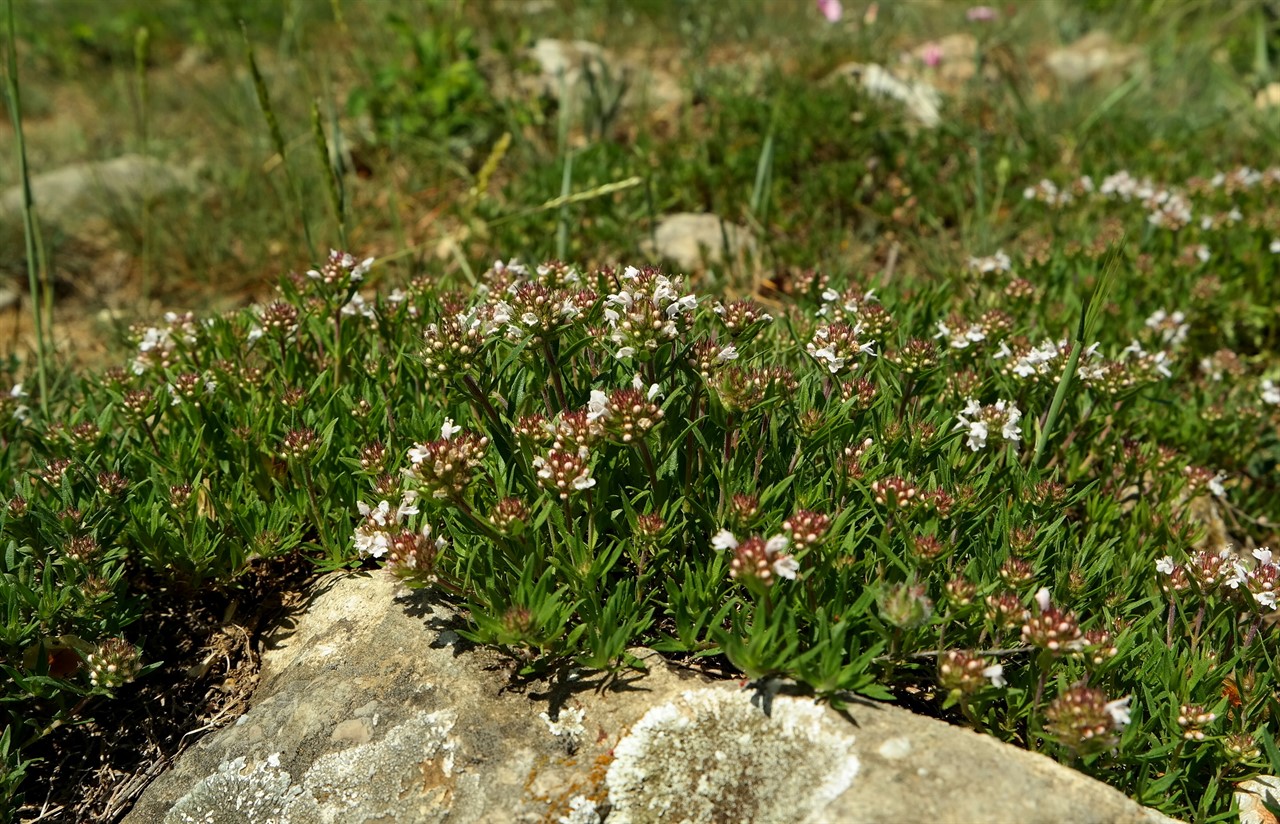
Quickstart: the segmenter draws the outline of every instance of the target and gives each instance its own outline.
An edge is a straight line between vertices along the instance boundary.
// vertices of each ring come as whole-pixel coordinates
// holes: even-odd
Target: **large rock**
[[[1164,820],[1113,790],[1038,755],[889,706],[867,703],[842,714],[802,697],[749,690],[673,668],[651,651],[634,650],[650,668],[648,674],[624,673],[616,678],[586,672],[517,692],[499,655],[460,642],[456,616],[421,594],[397,596],[397,584],[380,574],[331,578],[292,627],[276,632],[263,656],[262,680],[248,714],[190,749],[150,787],[125,821],[134,824],[194,822],[551,822],[627,824],[718,821],[789,822],[1158,822]]]
[[[122,212],[137,214],[147,198],[195,191],[196,180],[193,172],[142,155],[128,154],[111,160],[77,163],[31,177],[31,183],[34,202],[41,221],[46,224],[55,224],[74,235],[84,221]],[[23,203],[22,186],[9,187],[0,197],[0,224],[20,222]]]
[[[686,272],[699,270],[706,264],[719,264],[730,258],[741,264],[757,253],[756,240],[748,228],[725,221],[720,216],[709,213],[673,213],[662,217],[654,231],[653,238],[644,240],[641,245],[645,254],[674,262],[679,269]]]

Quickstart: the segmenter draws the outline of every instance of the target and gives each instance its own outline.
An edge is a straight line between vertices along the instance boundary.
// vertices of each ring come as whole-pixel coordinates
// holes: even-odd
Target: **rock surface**
[[[1129,69],[1141,59],[1141,49],[1134,45],[1118,44],[1106,31],[1094,31],[1066,46],[1056,49],[1046,57],[1046,66],[1057,79],[1067,84],[1078,84],[1117,74]]]
[[[592,41],[540,38],[527,52],[529,59],[538,68],[535,75],[520,78],[516,85],[523,92],[547,97],[580,109],[590,97],[597,108],[608,109],[616,105],[648,112],[655,116],[670,117],[684,100],[684,92],[674,77],[662,69],[639,60],[622,58]]]
[[[457,617],[422,594],[405,594],[383,573],[329,579],[294,625],[275,634],[264,652],[262,678],[248,714],[190,749],[150,787],[125,821],[134,824],[193,822],[550,822],[628,824],[717,821],[790,822],[1167,822],[1111,789],[1051,761],[965,730],[884,705],[853,705],[845,715],[803,697],[757,692],[676,669],[648,650],[634,650],[649,666],[649,674],[587,675],[513,689],[504,661],[492,651],[470,648],[456,635]]]
[[[36,175],[31,180],[33,199],[43,224],[55,224],[74,234],[85,220],[122,211],[134,213],[140,210],[145,198],[196,190],[195,173],[142,155],[129,154],[109,160],[71,164],[57,170]],[[20,222],[23,197],[21,186],[13,186],[0,195],[0,224]]]
[[[641,243],[645,254],[672,261],[680,269],[686,272],[702,269],[705,264],[720,264],[730,257],[742,263],[745,257],[754,255],[757,249],[755,239],[748,228],[724,221],[720,216],[709,213],[675,213],[662,216],[652,238]]]

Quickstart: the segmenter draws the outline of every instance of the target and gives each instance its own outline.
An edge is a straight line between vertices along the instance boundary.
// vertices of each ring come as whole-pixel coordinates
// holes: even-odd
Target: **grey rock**
[[[569,107],[576,116],[589,108],[599,113],[617,109],[640,111],[661,117],[672,117],[687,95],[672,75],[660,67],[638,59],[623,58],[591,41],[541,38],[528,50],[527,55],[536,70],[535,74],[518,77],[513,87],[521,93],[544,96]],[[507,84],[499,84],[499,92],[507,91]]]
[[[136,154],[128,154],[110,160],[72,164],[57,170],[36,175],[31,179],[32,195],[42,222],[56,224],[73,235],[88,220],[120,212],[137,213],[147,198],[196,191],[195,172]],[[20,185],[9,188],[0,195],[0,224],[20,222],[24,194]]]
[[[675,213],[662,216],[652,238],[640,244],[645,254],[674,262],[678,268],[686,272],[701,269],[706,264],[719,264],[730,258],[740,261],[755,256],[757,249],[755,238],[748,228],[725,221],[719,216],[711,213]]]
[[[1058,80],[1068,84],[1079,84],[1118,74],[1131,68],[1141,60],[1142,52],[1138,46],[1116,43],[1109,33],[1102,31],[1094,31],[1068,45],[1054,50],[1045,59],[1046,66]]]
[[[1112,790],[1044,757],[891,706],[856,703],[845,715],[781,688],[763,692],[681,671],[649,650],[634,649],[649,671],[611,676],[583,672],[513,691],[504,661],[492,651],[468,648],[454,632],[458,617],[420,593],[406,594],[387,576],[331,577],[292,626],[272,636],[264,653],[260,685],[247,715],[196,744],[149,788],[125,821],[133,824],[207,822],[536,822],[636,824],[738,820],[761,822],[1009,821],[1155,824],[1166,820]]]

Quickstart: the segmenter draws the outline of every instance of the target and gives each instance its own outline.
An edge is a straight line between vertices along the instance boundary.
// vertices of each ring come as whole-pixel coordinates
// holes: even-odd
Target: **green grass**
[[[1239,186],[1213,175],[1269,164],[1280,120],[1251,108],[1252,88],[1274,79],[1275,21],[1198,2],[1111,7],[1040,3],[980,29],[956,5],[886,4],[874,26],[826,25],[811,8],[775,2],[748,16],[720,4],[568,3],[556,13],[482,20],[460,3],[366,4],[291,4],[280,14],[176,3],[33,9],[17,20],[27,144],[37,172],[73,159],[64,146],[80,142],[106,157],[139,148],[174,162],[201,157],[204,193],[111,216],[136,282],[178,311],[214,295],[253,295],[261,303],[219,315],[138,319],[108,370],[56,366],[42,391],[32,388],[38,359],[19,348],[0,392],[0,652],[2,820],[30,814],[48,780],[86,781],[70,754],[77,728],[122,718],[116,708],[176,686],[228,606],[297,583],[285,570],[381,566],[466,608],[472,639],[509,652],[520,676],[541,677],[565,666],[629,667],[632,644],[726,664],[752,678],[793,678],[837,704],[856,694],[910,705],[1062,760],[1167,813],[1199,821],[1230,816],[1232,782],[1277,769],[1270,556],[1280,518],[1278,411],[1265,380],[1279,380],[1277,171]],[[538,36],[591,37],[614,49],[683,58],[690,100],[665,117],[611,108],[606,87],[573,111],[548,100],[496,95],[501,75],[528,70],[520,50]],[[895,66],[897,49],[958,30],[976,31],[994,75],[948,101],[940,129],[919,130],[893,105],[821,79],[849,58]],[[758,233],[761,260],[706,275],[626,271],[661,213],[708,210]],[[1037,54],[1097,26],[1144,47],[1136,79],[1045,94]],[[1151,223],[1154,204],[1097,191],[1119,171],[1189,198],[1194,220],[1177,232]],[[48,124],[86,88],[96,92],[67,143]],[[1022,197],[1045,178],[1075,197],[1058,206]],[[356,259],[318,262],[308,248],[346,239]],[[179,78],[170,64],[195,43],[209,61]],[[1221,530],[1239,553],[1214,576]],[[1011,260],[984,273],[969,261],[1001,251]],[[189,627],[173,630],[174,598],[190,605]],[[54,794],[65,803],[96,789],[63,784]],[[380,260],[361,280],[349,276],[365,253]],[[53,273],[71,271],[51,243]]]

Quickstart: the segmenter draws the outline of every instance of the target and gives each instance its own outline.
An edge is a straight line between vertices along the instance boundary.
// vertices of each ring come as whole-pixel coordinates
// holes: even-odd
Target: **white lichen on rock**
[[[612,809],[609,824],[751,821],[760,824],[793,824],[813,817],[851,786],[860,765],[853,751],[853,736],[811,701],[778,696],[772,699],[769,715],[753,703],[750,693],[711,688],[686,692],[674,701],[652,708],[617,745],[605,780]]]
[[[239,824],[250,821],[266,824],[309,824],[322,821],[316,799],[301,787],[293,784],[290,774],[279,766],[279,756],[273,755],[250,767],[245,757],[223,762],[217,771],[198,782],[187,795],[178,800],[165,816],[165,824]]]
[[[558,818],[558,824],[600,824],[601,818],[594,801],[584,796],[575,796],[569,800],[569,814]]]
[[[449,806],[441,801],[451,795],[455,744],[450,734],[456,719],[452,710],[430,713],[422,712],[390,730],[384,738],[318,757],[296,785],[275,754],[249,768],[246,757],[226,761],[174,805],[166,815],[165,824],[345,824],[367,821],[425,821],[448,815]],[[434,818],[424,818],[424,808],[440,814]]]
[[[547,712],[542,712],[539,717],[547,724],[550,732],[557,737],[567,736],[572,739],[582,736],[585,732],[585,727],[583,723],[585,716],[585,708],[562,708],[556,719],[552,720]]]
[[[321,801],[327,818],[332,821],[393,820],[400,814],[416,811],[425,796],[430,800],[448,795],[452,775],[455,743],[450,735],[456,718],[452,711],[422,712],[390,730],[383,739],[355,746],[319,757],[303,777],[302,786]],[[362,818],[352,819],[357,809]]]

